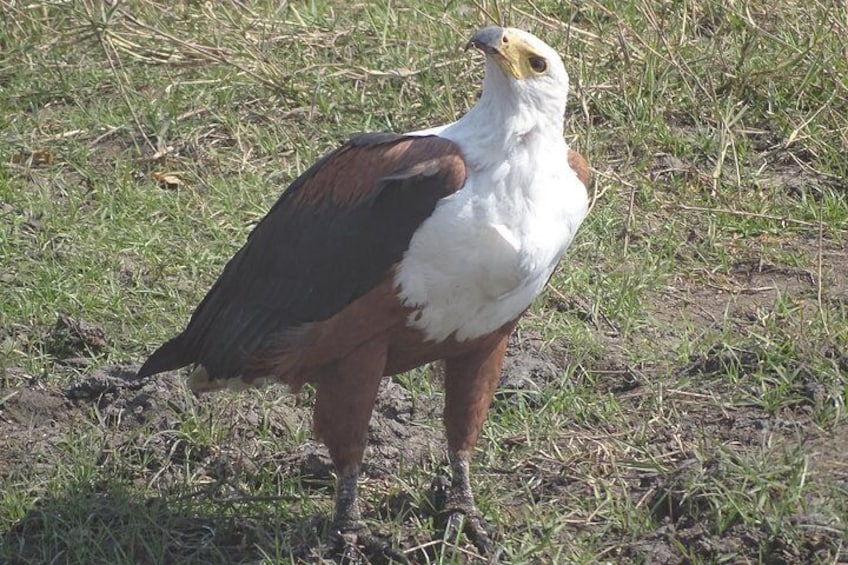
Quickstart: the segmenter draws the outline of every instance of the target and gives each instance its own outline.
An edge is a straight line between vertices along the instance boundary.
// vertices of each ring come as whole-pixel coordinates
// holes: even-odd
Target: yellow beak
[[[506,75],[518,80],[527,78],[535,74],[529,66],[528,57],[533,53],[529,45],[509,32],[509,30],[496,26],[492,26],[481,29],[474,34],[466,45],[466,49],[474,47],[491,57]]]

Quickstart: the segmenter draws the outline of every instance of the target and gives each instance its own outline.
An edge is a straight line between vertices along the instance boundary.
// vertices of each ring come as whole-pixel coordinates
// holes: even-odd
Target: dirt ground
[[[674,400],[675,412],[656,424],[639,421],[651,412],[655,391],[646,385],[665,367],[631,367],[615,354],[619,336],[606,330],[610,355],[575,372],[575,379],[592,377],[599,394],[610,394],[633,415],[632,427],[606,430],[612,438],[647,426],[652,454],[662,463],[662,470],[617,466],[628,454],[617,453],[614,441],[600,450],[578,450],[579,458],[542,458],[517,462],[516,472],[497,475],[507,489],[526,481],[536,498],[556,500],[563,494],[592,497],[592,485],[580,471],[587,464],[593,473],[615,474],[623,492],[638,506],[648,504],[661,527],[636,540],[618,541],[608,557],[614,562],[685,563],[680,547],[707,561],[757,562],[765,539],[783,564],[832,560],[846,563],[844,532],[816,513],[816,500],[808,501],[809,514],[793,516],[805,534],[784,544],[763,526],[755,529],[733,520],[719,533],[704,518],[712,487],[729,471],[727,460],[695,457],[705,437],[727,451],[742,454],[769,445],[778,454],[804,449],[811,480],[824,481],[848,493],[848,426],[823,431],[811,417],[824,392],[813,374],[798,373],[796,402],[770,414],[755,406],[729,400],[737,393],[722,377],[731,364],[742,372],[755,369],[761,361],[758,350],[718,347],[673,369],[665,390]],[[309,438],[310,398],[295,398],[277,389],[193,398],[174,374],[141,382],[134,381],[135,365],[120,365],[89,371],[77,354],[81,349],[98,347],[108,339],[100,329],[77,320],[60,319],[50,336],[75,376],[65,388],[8,368],[0,406],[0,475],[39,477],[63,462],[69,428],[97,445],[98,466],[114,465],[117,483],[155,486],[166,491],[181,480],[186,465],[200,488],[196,498],[246,496],[254,476],[272,474],[297,478],[307,494],[322,498],[328,511],[332,493],[332,469],[324,448]],[[145,512],[181,536],[165,549],[166,561],[240,561],[261,558],[260,549],[271,547],[267,523],[273,516],[235,511],[228,515],[191,509],[191,500],[177,506],[153,496],[140,507],[113,485],[92,485],[83,491],[44,499],[2,537],[8,542],[43,536],[45,516],[60,515],[69,495],[90,514],[92,529],[128,522],[133,512]],[[666,329],[653,335],[658,347],[675,339],[676,312],[685,311],[705,328],[724,320],[744,326],[781,291],[796,298],[800,309],[813,308],[816,288],[807,272],[742,260],[724,283],[671,289],[656,305],[656,316]],[[365,471],[369,482],[392,482],[404,468],[444,457],[438,394],[412,393],[397,379],[384,379],[374,414]],[[567,351],[556,344],[545,348],[538,334],[524,330],[513,342],[492,418],[498,418],[498,407],[515,400],[539,405],[566,361]],[[292,558],[315,560],[327,511],[305,515],[286,525]],[[845,247],[828,247],[829,300],[848,300],[848,254]],[[431,519],[422,505],[411,505],[409,495],[395,490],[369,511],[383,517],[417,511],[416,520]],[[226,441],[192,442],[178,432],[189,420],[223,428]],[[848,373],[848,353],[828,344],[817,344],[841,370]],[[298,434],[305,438],[289,450],[278,451],[267,436],[285,437]],[[563,430],[562,445],[585,442],[590,430],[576,425],[572,435]],[[422,540],[406,531],[399,540],[402,547],[413,547]],[[554,304],[563,309],[580,309],[580,304]],[[703,492],[693,491],[692,484],[703,485]],[[592,436],[603,436],[604,430],[591,430]]]

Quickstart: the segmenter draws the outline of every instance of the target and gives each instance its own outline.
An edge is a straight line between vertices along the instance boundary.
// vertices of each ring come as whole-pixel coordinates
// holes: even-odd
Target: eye
[[[541,57],[533,56],[529,58],[529,64],[533,71],[540,74],[546,71],[547,67],[547,63],[545,59]]]

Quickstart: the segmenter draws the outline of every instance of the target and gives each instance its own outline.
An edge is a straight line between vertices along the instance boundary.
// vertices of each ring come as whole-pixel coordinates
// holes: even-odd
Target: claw
[[[442,539],[446,541],[455,542],[463,533],[481,555],[491,557],[490,561],[497,561],[500,557],[500,551],[496,551],[494,540],[496,533],[495,529],[487,523],[471,501],[465,499],[462,494],[453,491],[447,478],[443,476],[438,476],[431,482],[430,493],[431,502],[436,511],[435,520],[437,529],[443,532]]]
[[[463,533],[475,547],[481,556],[493,556],[495,552],[495,545],[493,539],[495,535],[495,531],[482,517],[476,510],[468,510],[461,508],[449,508],[441,513],[441,521],[444,525],[443,529],[444,533],[443,540],[456,541]]]
[[[336,508],[330,538],[332,543],[331,552],[341,563],[349,564],[390,562],[405,563],[409,562],[403,553],[395,549],[385,540],[372,534],[362,521],[361,514],[358,503],[358,471],[354,470],[340,476],[336,496]]]
[[[374,535],[363,524],[347,525],[335,528],[331,536],[334,547],[334,553],[341,563],[350,565],[377,562],[393,562],[405,564],[410,563],[405,555],[391,546],[386,540]]]

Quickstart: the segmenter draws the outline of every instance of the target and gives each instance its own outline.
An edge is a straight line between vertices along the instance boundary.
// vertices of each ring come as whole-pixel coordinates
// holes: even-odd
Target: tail
[[[196,361],[193,354],[189,351],[187,351],[181,335],[170,340],[158,348],[145,362],[137,373],[136,378],[141,379],[167,371],[174,370],[190,364]]]

